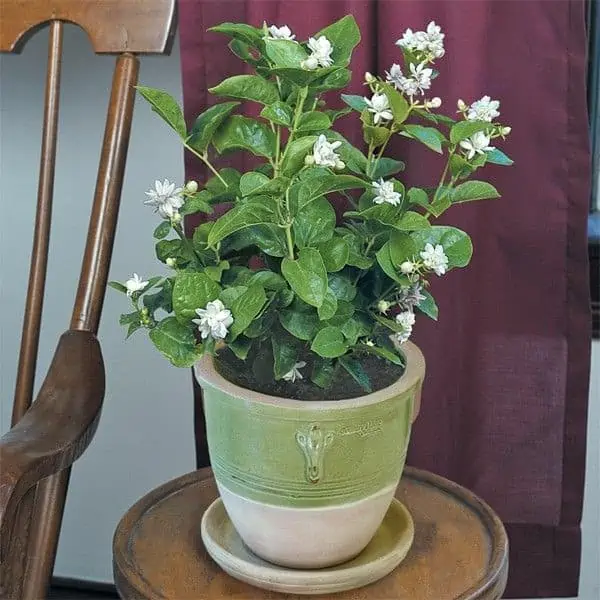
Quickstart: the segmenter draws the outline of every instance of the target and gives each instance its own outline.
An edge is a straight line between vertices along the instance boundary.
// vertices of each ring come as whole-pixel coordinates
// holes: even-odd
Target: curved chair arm
[[[48,373],[35,402],[24,416],[10,431],[0,438],[0,560],[4,559],[12,531],[18,504],[28,490],[43,479],[67,468],[80,457],[91,441],[98,425],[105,389],[104,365],[99,343],[92,333],[85,331],[67,331],[61,336]]]

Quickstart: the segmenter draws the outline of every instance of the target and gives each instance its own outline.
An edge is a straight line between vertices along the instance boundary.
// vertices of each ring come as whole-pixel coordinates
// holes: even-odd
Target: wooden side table
[[[409,508],[415,523],[415,541],[406,559],[395,571],[375,584],[352,591],[335,594],[335,600],[500,600],[506,585],[508,570],[508,540],[502,523],[492,510],[474,495],[456,484],[427,472],[407,468],[395,496]],[[217,600],[226,599],[248,600],[307,599],[307,596],[285,595],[258,589],[236,580],[225,574],[211,559],[204,548],[200,535],[200,523],[203,512],[218,495],[211,469],[204,469],[176,479],[151,492],[134,505],[122,519],[116,531],[113,546],[113,567],[117,588],[123,600]]]

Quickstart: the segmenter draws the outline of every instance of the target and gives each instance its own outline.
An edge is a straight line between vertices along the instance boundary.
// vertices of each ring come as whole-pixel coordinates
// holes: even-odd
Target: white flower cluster
[[[279,39],[291,41],[294,41],[296,36],[295,36],[287,25],[284,25],[278,28],[276,25],[272,25],[267,28],[271,38],[275,39]]]
[[[396,43],[399,47],[412,52],[420,52],[424,53],[431,58],[441,58],[445,55],[444,42],[445,34],[441,33],[441,28],[432,20],[428,25],[426,31],[420,31],[414,32],[410,29],[406,30],[403,35]]]
[[[179,209],[184,205],[183,188],[176,188],[175,184],[166,179],[162,183],[158,180],[155,181],[154,188],[144,192],[148,198],[143,204],[153,206],[162,218],[167,219],[173,219],[179,216]]]
[[[420,256],[422,259],[425,267],[435,272],[439,276],[444,275],[448,267],[448,258],[442,245],[438,244],[434,247],[430,242],[425,245],[424,251],[420,252]]]
[[[395,88],[411,98],[418,94],[424,95],[425,90],[430,89],[433,72],[431,68],[426,67],[426,61],[418,64],[411,63],[409,66],[409,72],[408,77],[404,75],[399,64],[393,64],[386,73],[386,77],[387,81],[393,84]],[[433,102],[436,107],[441,105],[441,100],[437,98],[428,102]]]
[[[392,181],[384,181],[382,177],[377,181],[372,182],[372,186],[376,192],[377,195],[372,199],[375,204],[387,203],[397,207],[401,202],[401,193],[394,191],[394,186]]]
[[[132,277],[125,282],[125,286],[127,290],[126,295],[130,297],[136,292],[141,291],[147,286],[149,282],[144,280],[135,272]]]
[[[315,164],[321,166],[339,169],[345,168],[345,164],[340,157],[335,151],[342,145],[342,142],[338,140],[331,142],[327,140],[324,134],[320,134],[315,143],[314,143],[312,155],[308,157],[308,163]]]
[[[412,333],[413,327],[415,323],[415,314],[410,310],[404,311],[396,315],[396,322],[402,327],[402,331],[397,333],[395,337],[399,343],[403,343],[407,341],[410,337]]]
[[[500,116],[499,107],[501,103],[497,100],[493,100],[487,95],[467,106],[461,99],[457,103],[459,111],[460,112],[466,113],[466,120],[479,120],[488,122],[492,122],[496,118]]]
[[[331,56],[333,49],[331,42],[324,36],[320,36],[319,38],[309,38],[307,45],[311,51],[311,55],[300,63],[301,68],[308,70],[314,70],[320,67],[330,67],[333,63]]]
[[[218,299],[207,303],[205,308],[200,308],[195,311],[199,318],[192,321],[197,325],[203,340],[211,336],[214,340],[223,339],[227,336],[229,327],[233,324],[234,320],[230,310],[225,308],[223,303]]]

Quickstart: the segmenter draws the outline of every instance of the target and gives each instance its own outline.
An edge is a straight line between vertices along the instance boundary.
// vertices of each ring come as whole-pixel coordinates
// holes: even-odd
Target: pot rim
[[[377,403],[402,393],[422,383],[425,375],[425,359],[420,349],[413,343],[408,341],[402,344],[401,350],[406,359],[406,368],[402,376],[393,384],[374,392],[349,399],[316,401],[300,400],[270,395],[239,386],[224,378],[216,369],[214,365],[213,356],[206,355],[194,364],[194,373],[199,385],[206,383],[222,392],[239,399],[299,410],[325,410],[361,407]]]

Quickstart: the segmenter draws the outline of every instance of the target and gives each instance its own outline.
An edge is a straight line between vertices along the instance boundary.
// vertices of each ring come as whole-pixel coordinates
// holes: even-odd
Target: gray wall
[[[59,550],[56,574],[100,581],[111,581],[111,536],[120,517],[141,495],[167,480],[194,468],[190,372],[171,368],[139,333],[126,343],[117,321],[119,313],[127,308],[123,297],[111,291],[107,296],[100,334],[107,367],[107,393],[100,428],[90,449],[74,468]],[[8,430],[30,250],[37,177],[47,34],[42,31],[31,40],[21,57],[0,56],[0,201],[3,208],[0,223],[0,432]],[[40,374],[46,371],[58,336],[68,325],[95,177],[114,58],[93,56],[84,33],[73,27],[67,27],[66,38],[55,203],[56,222],[53,231],[39,366]],[[157,219],[143,203],[144,192],[157,177],[182,182],[183,168],[179,143],[145,105],[140,102],[136,109],[111,278],[124,281],[134,270],[144,276],[157,273],[151,234]],[[584,543],[581,600],[599,599],[600,475],[600,344],[595,343],[584,525]],[[180,98],[181,90],[177,43],[172,57],[143,57],[140,83],[165,89]]]

